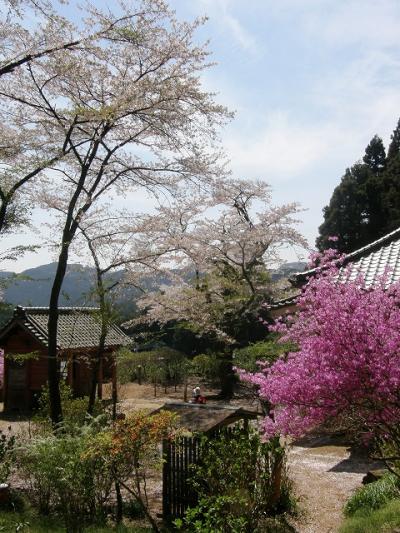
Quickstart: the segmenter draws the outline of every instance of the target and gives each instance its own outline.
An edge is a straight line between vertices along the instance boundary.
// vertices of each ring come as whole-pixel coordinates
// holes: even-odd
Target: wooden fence
[[[163,516],[164,520],[169,521],[175,518],[182,517],[189,506],[195,506],[197,502],[197,495],[188,482],[190,475],[190,466],[199,460],[200,452],[200,438],[194,436],[190,437],[181,437],[172,442],[164,440],[163,447],[164,462],[163,467]]]
[[[164,459],[163,470],[163,517],[166,522],[170,521],[176,518],[182,518],[187,508],[195,506],[198,500],[197,494],[191,486],[190,482],[191,472],[190,465],[196,464],[199,460],[201,450],[200,445],[201,441],[201,437],[198,436],[180,437],[174,441],[163,441],[163,455]],[[217,438],[222,435],[231,439],[238,425],[236,423],[235,427],[222,427],[208,433],[207,438]],[[242,430],[247,431],[248,424],[245,419]]]

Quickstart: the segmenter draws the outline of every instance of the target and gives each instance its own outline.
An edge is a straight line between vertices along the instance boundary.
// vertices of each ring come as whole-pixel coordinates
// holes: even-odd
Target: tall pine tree
[[[392,231],[400,226],[400,119],[392,135],[388,151],[386,171],[384,177],[384,187],[383,202],[385,210],[386,233]]]
[[[349,253],[375,240],[400,226],[400,119],[391,137],[391,143],[386,157],[385,148],[381,138],[375,135],[367,147],[362,162],[358,162],[345,172],[339,185],[335,188],[329,204],[323,209],[324,221],[319,230],[319,236],[316,243],[320,251],[332,246],[329,236],[336,236],[339,240],[335,243],[340,252]]]

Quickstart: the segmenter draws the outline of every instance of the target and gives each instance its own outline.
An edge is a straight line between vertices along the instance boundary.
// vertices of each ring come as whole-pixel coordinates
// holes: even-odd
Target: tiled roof
[[[262,414],[259,412],[245,409],[241,407],[237,407],[205,404],[207,405],[179,402],[169,402],[151,412],[150,414],[155,414],[161,411],[170,411],[178,415],[178,423],[183,427],[194,432],[202,432],[206,433],[216,430],[221,427],[226,426],[241,420],[257,419]]]
[[[374,286],[382,275],[387,271],[388,273],[388,285],[392,284],[400,280],[400,227],[394,231],[366,246],[346,255],[343,263],[342,276],[342,280],[354,280],[359,273],[364,277],[366,289]],[[298,286],[306,282],[309,277],[314,275],[316,271],[315,268],[304,272],[293,274],[290,279],[293,284]],[[348,266],[346,276],[343,274]]]
[[[400,227],[394,231],[373,242],[366,246],[346,255],[340,275],[341,281],[353,281],[360,273],[364,278],[366,288],[373,288],[383,274],[387,273],[387,284],[388,286],[400,280]],[[311,277],[316,274],[316,269],[311,269],[306,271],[294,274],[289,279],[292,284],[297,287],[301,287]],[[296,295],[292,296],[283,300],[273,302],[269,309],[280,309],[294,304],[297,297],[300,292]]]
[[[79,348],[92,348],[98,346],[100,335],[100,330],[99,309],[87,307],[64,307],[59,309],[58,328],[57,343],[60,350]],[[19,324],[34,335],[42,344],[47,345],[48,338],[47,331],[47,327],[49,310],[45,307],[25,307],[17,306],[12,319],[0,333],[0,337],[15,324]],[[109,328],[106,339],[105,347],[111,347],[131,344],[131,339],[117,326],[113,324]]]
[[[272,303],[268,305],[268,309],[279,309],[283,307],[287,307],[296,304],[297,298],[299,296],[299,292],[295,294],[290,296],[282,299],[273,301]]]

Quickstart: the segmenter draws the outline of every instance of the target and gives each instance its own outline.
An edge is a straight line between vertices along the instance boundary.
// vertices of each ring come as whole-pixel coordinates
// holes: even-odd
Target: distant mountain
[[[6,285],[3,291],[3,299],[11,305],[36,306],[48,306],[52,284],[56,270],[56,262],[25,270],[19,274],[11,272],[0,272],[0,281]],[[96,299],[94,295],[95,281],[95,269],[77,264],[70,264],[67,268],[60,299],[60,306],[96,305]],[[135,303],[139,294],[137,289],[124,286],[119,295],[116,302],[119,307],[123,309],[123,314],[132,313],[135,308]],[[300,262],[292,262],[281,265],[278,269],[271,271],[271,277],[274,281],[290,276],[290,274],[304,270],[306,263]],[[155,287],[166,282],[166,279],[150,280],[145,281],[146,288]],[[112,282],[122,279],[123,274],[122,270],[111,275],[108,280]]]
[[[52,263],[34,268],[28,269],[19,274],[9,273],[2,273],[3,281],[7,280],[5,288],[3,290],[4,300],[14,305],[35,306],[48,306],[52,284],[56,270],[57,263]],[[72,264],[68,266],[62,289],[62,294],[60,300],[60,306],[69,306],[84,305],[87,301],[94,287],[94,269],[76,264]]]
[[[291,275],[298,272],[302,272],[307,268],[308,263],[299,261],[297,262],[288,262],[283,264],[277,269],[271,271],[270,273],[272,281],[277,281],[284,278],[287,278]]]

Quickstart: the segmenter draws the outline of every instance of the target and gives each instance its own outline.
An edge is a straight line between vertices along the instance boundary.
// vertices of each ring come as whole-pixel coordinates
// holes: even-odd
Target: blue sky
[[[378,133],[387,145],[400,113],[400,0],[170,0],[180,18],[189,19],[199,15],[209,15],[209,20],[198,32],[199,41],[209,39],[213,59],[218,64],[204,74],[204,86],[218,93],[218,100],[236,112],[236,119],[222,132],[223,144],[231,162],[232,170],[235,176],[265,179],[273,187],[273,200],[277,204],[299,201],[303,208],[301,230],[313,246],[322,220],[322,209],[328,202],[346,167],[362,157],[365,147],[374,134]],[[44,250],[39,254],[27,256],[16,265],[6,265],[11,269],[20,270],[52,260],[48,252]],[[293,252],[286,252],[286,259],[297,259]]]
[[[173,4],[179,14],[186,16],[207,14],[210,19],[201,34],[211,39],[210,48],[218,65],[206,74],[206,85],[219,92],[219,98],[237,112],[235,121],[223,132],[224,145],[230,157],[233,171],[239,176],[264,179],[272,185],[276,203],[299,201],[306,210],[302,215],[304,233],[312,246],[322,219],[322,212],[345,169],[361,157],[367,144],[375,133],[381,135],[386,145],[400,115],[400,3],[396,0],[196,0],[188,1],[176,0]]]

